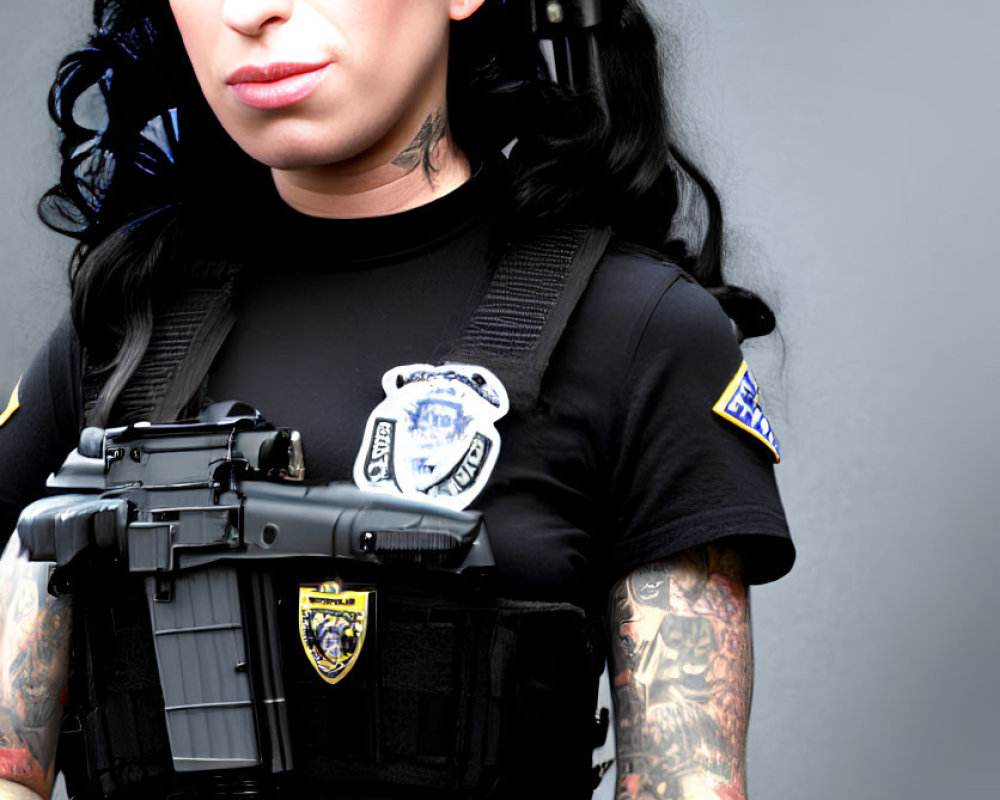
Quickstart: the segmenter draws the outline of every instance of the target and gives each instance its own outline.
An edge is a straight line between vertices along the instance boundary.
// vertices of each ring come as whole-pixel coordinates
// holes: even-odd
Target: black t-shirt
[[[731,324],[716,301],[679,268],[614,240],[574,313],[552,357],[535,411],[510,413],[496,424],[502,440],[499,462],[487,486],[472,506],[485,512],[503,594],[596,604],[609,583],[637,567],[696,545],[724,540],[742,550],[751,582],[774,580],[790,568],[794,554],[773,475],[774,454],[756,437],[712,409],[741,367],[742,358]],[[430,205],[396,215],[362,220],[318,220],[276,206],[266,227],[237,232],[252,254],[237,300],[237,323],[210,372],[209,393],[215,400],[240,399],[260,409],[270,422],[301,431],[310,479],[349,480],[369,413],[382,399],[381,376],[392,367],[442,359],[488,285],[490,234],[487,180],[478,178]],[[21,508],[41,493],[45,478],[75,444],[81,424],[80,347],[68,322],[63,322],[23,376],[18,392],[20,405],[0,428],[0,525],[10,531]]]

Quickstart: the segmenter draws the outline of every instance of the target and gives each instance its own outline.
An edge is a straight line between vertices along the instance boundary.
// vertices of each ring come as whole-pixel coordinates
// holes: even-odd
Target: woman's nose
[[[224,23],[232,29],[249,36],[259,35],[266,27],[284,22],[291,16],[294,6],[295,0],[224,0],[222,11]]]

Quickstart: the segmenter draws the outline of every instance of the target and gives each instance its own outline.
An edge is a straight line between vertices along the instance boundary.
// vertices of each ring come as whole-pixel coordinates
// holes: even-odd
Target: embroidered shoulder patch
[[[2,427],[20,407],[19,398],[19,392],[21,379],[19,379],[13,390],[6,408],[0,415],[0,427]]]
[[[745,360],[735,375],[713,407],[713,411],[755,437],[768,447],[775,457],[776,462],[780,462],[780,446],[771,426],[758,402],[758,385],[750,371]]]

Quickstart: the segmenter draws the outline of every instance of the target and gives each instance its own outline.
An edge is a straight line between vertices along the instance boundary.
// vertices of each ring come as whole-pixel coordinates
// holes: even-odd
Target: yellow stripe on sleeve
[[[19,398],[19,390],[21,383],[21,379],[19,379],[13,390],[6,408],[0,415],[0,427],[2,427],[20,407]]]

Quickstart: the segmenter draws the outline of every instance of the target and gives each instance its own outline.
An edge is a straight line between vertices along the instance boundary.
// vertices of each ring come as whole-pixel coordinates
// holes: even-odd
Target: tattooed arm
[[[745,800],[744,752],[752,686],[752,657],[748,597],[739,557],[733,550],[711,546],[697,547],[669,560],[638,569],[613,587],[610,601],[611,657],[616,712],[619,786],[617,800]]]
[[[69,598],[54,598],[47,593],[49,564],[29,562],[15,533],[0,559],[0,800],[18,800],[37,796],[49,797],[54,776],[54,759],[61,718],[61,701],[67,674],[70,621]]]

